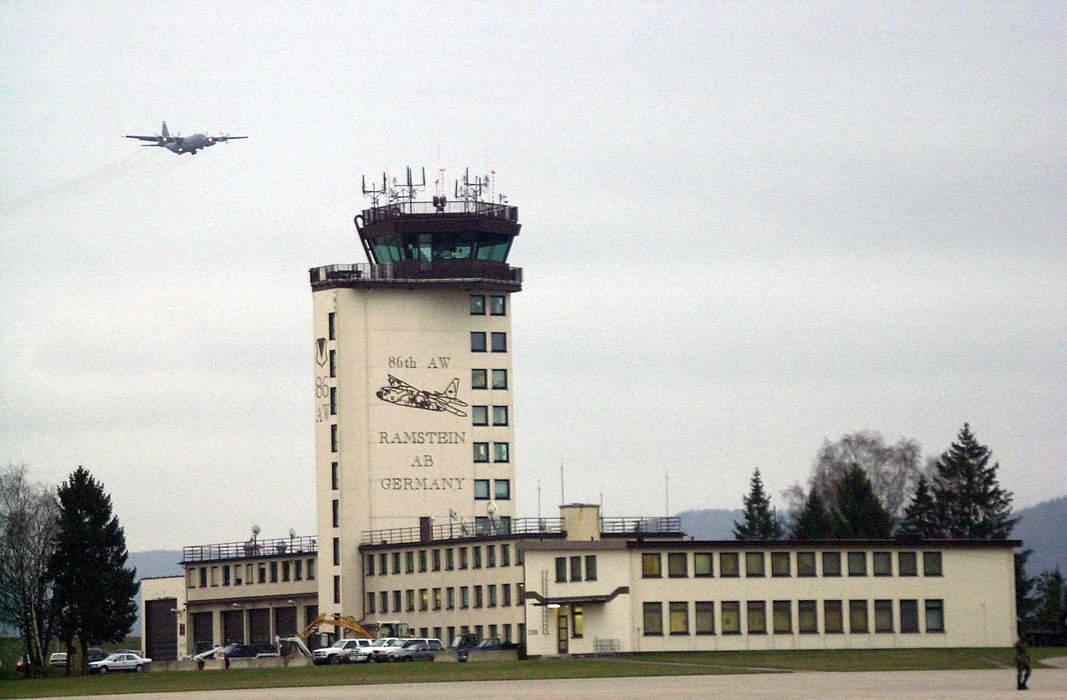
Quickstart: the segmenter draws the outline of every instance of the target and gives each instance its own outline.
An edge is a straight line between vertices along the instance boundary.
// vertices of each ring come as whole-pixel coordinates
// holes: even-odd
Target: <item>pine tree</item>
[[[782,529],[775,514],[771,508],[769,496],[765,493],[759,469],[757,468],[752,477],[749,495],[743,497],[744,509],[744,518],[742,522],[735,522],[734,532],[736,539],[754,539],[767,540],[780,539],[782,535]]]
[[[837,488],[836,506],[832,513],[832,530],[835,538],[889,538],[892,530],[892,517],[875,494],[869,479],[863,469],[857,465],[853,465],[843,476]]]
[[[1017,519],[1011,517],[1012,494],[1000,488],[997,479],[998,464],[988,465],[991,452],[986,446],[979,444],[965,422],[955,443],[937,461],[932,490],[937,505],[940,528],[946,537],[970,539],[1005,539],[1009,537]]]
[[[1014,553],[1015,589],[1017,620],[1020,623],[1032,620],[1038,601],[1031,595],[1035,585],[1035,578],[1026,575],[1026,563],[1034,551],[1028,548]]]
[[[824,539],[832,537],[832,519],[816,489],[811,489],[803,507],[796,516],[792,526],[791,535],[793,539]]]
[[[1064,578],[1058,567],[1051,571],[1044,571],[1037,578],[1036,587],[1037,593],[1035,619],[1041,622],[1051,624],[1060,624],[1067,613],[1065,609],[1065,583]]]
[[[940,528],[940,520],[937,505],[930,490],[929,483],[925,475],[921,475],[919,479],[911,502],[905,510],[904,517],[898,527],[897,536],[916,537],[927,539],[945,537]]]
[[[79,642],[84,672],[87,647],[93,644],[122,641],[138,615],[133,598],[138,589],[135,569],[125,567],[128,555],[123,531],[116,516],[112,515],[111,499],[87,470],[79,466],[59,488],[59,522],[49,569],[53,587],[53,602],[60,639],[65,641],[69,659],[75,637]]]

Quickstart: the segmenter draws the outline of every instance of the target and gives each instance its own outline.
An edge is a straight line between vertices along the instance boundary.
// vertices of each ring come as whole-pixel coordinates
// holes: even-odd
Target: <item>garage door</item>
[[[270,610],[267,608],[249,610],[249,619],[250,637],[249,642],[253,644],[262,643],[271,643],[270,634]]]
[[[243,610],[227,610],[222,613],[223,633],[223,639],[224,643],[236,642],[244,644],[244,614]]]
[[[282,637],[294,636],[296,633],[296,607],[283,607],[281,608],[275,608],[275,626],[276,634]]]
[[[177,598],[167,598],[158,600],[146,601],[145,606],[145,618],[144,625],[146,654],[149,658],[161,660],[177,660],[177,622],[176,618]]]
[[[213,614],[210,610],[206,612],[197,612],[192,614],[193,626],[193,634],[194,648],[197,653],[209,649],[213,646]]]

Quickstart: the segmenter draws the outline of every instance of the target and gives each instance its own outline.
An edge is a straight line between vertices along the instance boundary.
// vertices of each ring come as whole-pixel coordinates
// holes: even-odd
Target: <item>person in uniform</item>
[[[1015,646],[1015,661],[1017,672],[1017,690],[1028,690],[1027,682],[1031,674],[1031,661],[1026,638],[1021,635]]]

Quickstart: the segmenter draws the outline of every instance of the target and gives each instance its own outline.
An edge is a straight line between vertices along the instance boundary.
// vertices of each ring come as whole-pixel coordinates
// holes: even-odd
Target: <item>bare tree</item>
[[[44,655],[52,636],[51,592],[47,574],[49,560],[53,551],[58,509],[54,490],[30,481],[26,464],[10,464],[0,474],[0,620],[18,628],[25,652],[33,665],[44,667]]]
[[[807,489],[816,491],[828,509],[833,510],[837,507],[837,486],[848,470],[854,465],[861,467],[870,480],[873,491],[887,511],[894,517],[900,517],[908,503],[919,477],[923,472],[920,444],[913,440],[903,437],[895,445],[886,445],[882,435],[874,431],[861,431],[843,436],[836,442],[824,441],[814,461]],[[794,514],[802,511],[808,492],[797,483],[782,493]]]

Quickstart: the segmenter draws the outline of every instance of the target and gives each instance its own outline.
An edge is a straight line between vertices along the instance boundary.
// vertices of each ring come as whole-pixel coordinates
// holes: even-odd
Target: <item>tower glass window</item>
[[[492,352],[507,352],[507,342],[506,333],[502,332],[491,332],[491,346]]]
[[[328,312],[328,340],[335,340],[335,312]]]
[[[471,389],[487,389],[487,373],[486,369],[472,369],[471,384]]]
[[[493,426],[508,426],[508,406],[504,405],[495,405],[492,407],[493,411]]]
[[[475,442],[473,445],[473,462],[489,462],[489,443],[485,442]]]
[[[502,316],[506,315],[506,297],[501,295],[491,295],[489,298],[490,314],[496,316]]]
[[[471,339],[471,352],[486,352],[486,333],[474,331],[470,333]]]
[[[492,369],[492,389],[497,390],[503,390],[508,389],[508,375],[506,369]]]
[[[493,482],[494,492],[494,498],[500,500],[510,500],[510,481],[505,479],[498,479]]]
[[[489,479],[476,479],[474,482],[474,500],[489,500]]]
[[[470,295],[469,308],[471,315],[485,315],[486,311],[485,295]]]
[[[509,443],[503,442],[493,442],[493,462],[509,462]]]
[[[488,425],[488,406],[480,405],[474,405],[472,408],[472,424],[475,426],[484,426]]]

